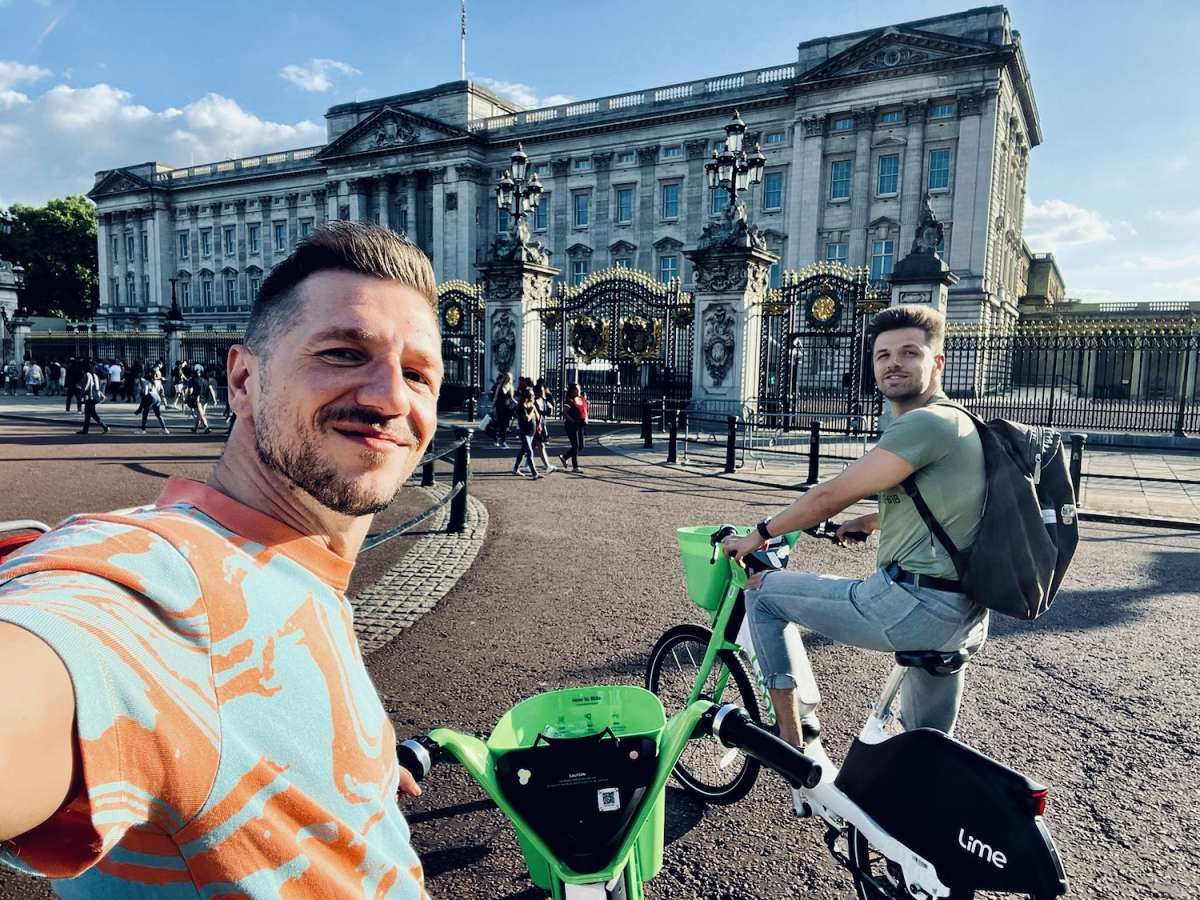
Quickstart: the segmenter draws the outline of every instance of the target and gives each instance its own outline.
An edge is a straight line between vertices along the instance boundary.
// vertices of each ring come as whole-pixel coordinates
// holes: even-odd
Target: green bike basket
[[[708,525],[677,528],[677,538],[680,549],[688,595],[697,606],[710,611],[718,607],[727,589],[732,576],[729,562],[719,556],[715,563],[710,564],[713,549],[709,539],[718,526]],[[739,529],[739,534],[747,533],[745,529]]]

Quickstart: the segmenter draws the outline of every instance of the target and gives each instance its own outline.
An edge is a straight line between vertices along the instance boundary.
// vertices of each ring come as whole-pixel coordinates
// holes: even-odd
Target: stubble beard
[[[254,422],[256,454],[261,463],[326,508],[343,515],[357,517],[372,515],[386,509],[400,492],[400,482],[388,496],[371,493],[353,479],[342,476],[322,453],[311,427],[302,430],[295,440],[282,440],[271,413],[266,414],[255,416]],[[384,464],[385,454],[363,448],[361,457],[370,469]],[[266,410],[274,410],[265,378],[261,381],[261,399]]]

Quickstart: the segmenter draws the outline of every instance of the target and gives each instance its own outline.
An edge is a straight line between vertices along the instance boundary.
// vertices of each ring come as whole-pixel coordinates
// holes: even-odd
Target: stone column
[[[614,154],[610,151],[591,154],[595,179],[589,240],[602,262],[597,268],[607,268],[611,262],[608,249],[614,228],[614,218],[611,179],[611,165]],[[637,225],[639,232],[652,233],[652,231],[642,231],[648,227],[653,229],[653,205],[651,211],[643,220],[640,209]]]
[[[285,195],[287,214],[288,246],[293,248],[299,239],[298,202],[299,197],[298,193],[292,192]]]
[[[790,180],[788,217],[789,223],[789,247],[794,268],[799,269],[824,257],[823,249],[818,247],[818,236],[821,213],[827,202],[827,189],[823,179],[824,140],[826,119],[823,115],[803,118],[802,128],[796,127],[798,175]],[[802,144],[799,139],[803,132]]]
[[[103,316],[106,309],[112,306],[112,300],[110,288],[113,273],[112,268],[115,261],[111,259],[111,236],[113,232],[113,214],[106,212],[100,214],[98,218],[98,272],[99,284],[98,315]]]
[[[852,183],[850,236],[848,251],[848,265],[859,266],[869,263],[866,244],[866,231],[872,195],[871,186],[871,148],[872,112],[865,110],[856,110],[854,116],[857,133]]]
[[[558,253],[560,260],[565,259],[566,248],[571,245],[570,234],[572,213],[568,180],[569,178],[570,162],[569,158],[558,158],[551,161],[553,184],[549,228],[551,236],[551,247]]]
[[[258,199],[259,203],[260,223],[260,251],[264,272],[269,272],[273,266],[275,253],[274,244],[273,195],[261,195]],[[198,305],[200,301],[197,296],[193,296],[193,303]]]
[[[350,221],[357,222],[364,221],[366,212],[364,198],[365,185],[362,178],[353,178],[346,181],[349,191],[349,211]]]
[[[923,169],[925,124],[927,100],[905,103],[904,110],[907,124],[906,143],[903,162],[899,220],[900,224],[897,249],[907,245],[912,241],[920,212],[921,199],[925,193],[924,173]]]
[[[327,180],[325,187],[326,208],[325,217],[327,221],[336,221],[339,217],[339,196],[340,182],[337,180]]]
[[[486,176],[486,171],[477,164],[456,165],[457,247],[454,265],[447,270],[447,276],[467,279],[467,275],[475,269],[477,258],[478,230],[475,226],[475,211],[478,206],[482,215],[482,207],[488,195],[486,190],[481,191],[480,186]]]
[[[409,239],[414,243],[418,243],[417,171],[406,172],[406,229]]]
[[[756,229],[736,220],[732,226],[724,222],[706,228],[698,249],[684,252],[695,268],[695,337],[694,344],[692,402],[697,409],[707,409],[717,414],[738,415],[745,406],[754,407],[759,381],[761,330],[761,304],[766,297],[770,267],[779,258],[765,249],[765,241]]]
[[[391,188],[392,176],[388,174],[376,176],[375,183],[375,193],[380,227],[391,230]]]
[[[445,181],[447,169],[444,165],[430,169],[431,187],[431,225],[428,254],[431,258],[436,278],[439,282],[448,278],[446,265],[448,241],[445,226]]]
[[[168,307],[168,278],[173,277],[177,267],[172,264],[177,252],[175,230],[173,226],[174,214],[169,201],[162,201],[155,204],[153,211],[152,228],[150,236],[152,304],[162,309]]]
[[[644,272],[652,273],[654,247],[651,239],[654,225],[655,195],[657,185],[655,170],[660,151],[660,144],[638,148],[637,153],[639,165],[639,200],[638,217],[641,224],[639,228],[639,236],[636,267]]]
[[[26,317],[15,317],[10,321],[13,337],[13,357],[19,364],[26,359],[26,348],[27,340],[32,328],[32,321]]]
[[[489,387],[501,372],[510,372],[515,380],[520,374],[536,379],[544,374],[541,370],[540,346],[543,323],[537,310],[549,304],[551,281],[560,271],[548,265],[548,255],[536,245],[517,246],[501,236],[493,246],[490,261],[482,267],[485,309],[485,337],[484,386]]]

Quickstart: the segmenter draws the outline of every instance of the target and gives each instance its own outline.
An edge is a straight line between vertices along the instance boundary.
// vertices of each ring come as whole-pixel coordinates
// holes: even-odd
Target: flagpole
[[[465,81],[466,77],[465,50],[466,26],[466,4],[465,0],[461,0],[460,7],[460,80]]]

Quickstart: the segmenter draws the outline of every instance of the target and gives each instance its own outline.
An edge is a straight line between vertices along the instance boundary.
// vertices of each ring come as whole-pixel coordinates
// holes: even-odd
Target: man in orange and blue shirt
[[[396,764],[394,733],[362,662],[344,591],[373,514],[388,506],[432,439],[442,372],[433,275],[423,254],[402,238],[373,226],[331,222],[306,239],[264,282],[243,344],[229,351],[229,392],[237,420],[223,454],[206,484],[172,478],[154,505],[110,514],[75,516],[0,565],[0,825],[0,862],[51,879],[62,897],[379,897],[414,900],[425,896],[422,871],[396,800],[396,791],[419,792],[410,775]]]

